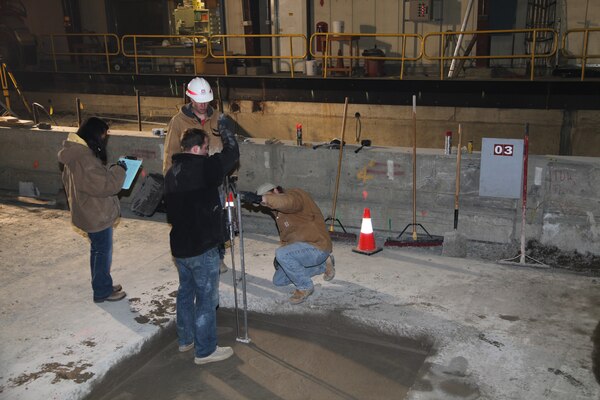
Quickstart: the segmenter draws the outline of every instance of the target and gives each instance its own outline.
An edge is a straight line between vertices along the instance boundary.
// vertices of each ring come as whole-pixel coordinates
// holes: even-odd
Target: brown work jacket
[[[181,145],[181,139],[186,130],[190,128],[204,129],[212,138],[212,128],[217,129],[217,122],[216,113],[210,106],[207,112],[207,119],[203,125],[193,113],[189,109],[189,104],[185,104],[179,111],[170,121],[167,128],[167,134],[165,138],[163,160],[163,175],[166,175],[167,170],[172,166],[172,155],[182,152]],[[221,145],[219,140],[211,141],[211,154],[215,151],[220,151]]]
[[[305,242],[312,245],[321,250],[330,253],[332,250],[332,243],[325,224],[323,215],[319,208],[309,194],[301,189],[289,189],[280,194],[270,193],[263,195],[263,201],[265,205],[275,210],[276,221],[278,228],[282,245],[285,245],[298,242]]]

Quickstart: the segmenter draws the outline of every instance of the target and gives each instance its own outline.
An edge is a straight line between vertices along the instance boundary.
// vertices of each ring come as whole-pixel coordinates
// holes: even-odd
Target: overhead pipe
[[[279,34],[279,19],[278,15],[279,11],[278,4],[277,0],[269,0],[271,25],[271,32],[274,34]],[[277,57],[280,55],[279,42],[279,38],[276,37],[271,40],[272,46],[272,56]],[[272,62],[273,73],[280,73],[280,61],[275,57]]]
[[[457,57],[461,48],[464,35],[463,31],[466,31],[466,28],[473,4],[473,0],[469,0],[464,18],[462,23],[460,32],[454,52],[453,57]],[[454,71],[456,67],[457,58],[452,58],[450,69],[448,73],[448,78],[452,78],[454,75]]]
[[[82,120],[81,115],[81,103],[79,98],[76,98],[76,112],[78,125],[76,126],[80,127],[81,125]]]

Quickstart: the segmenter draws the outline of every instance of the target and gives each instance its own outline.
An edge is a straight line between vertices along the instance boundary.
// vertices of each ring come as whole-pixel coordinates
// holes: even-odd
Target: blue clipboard
[[[127,166],[126,174],[124,182],[121,189],[127,190],[129,189],[140,168],[142,163],[142,159],[130,159],[122,157],[118,161],[124,161]]]

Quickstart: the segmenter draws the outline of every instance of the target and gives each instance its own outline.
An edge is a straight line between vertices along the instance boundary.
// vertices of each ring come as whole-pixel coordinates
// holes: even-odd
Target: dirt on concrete
[[[555,246],[544,245],[535,240],[530,240],[527,245],[526,250],[526,254],[530,257],[555,268],[559,268],[581,273],[591,274],[600,276],[600,257],[590,253],[582,254],[576,251],[565,251],[560,249]]]
[[[112,372],[116,379],[105,379],[86,399],[93,400],[121,398],[126,399],[172,398],[233,399],[239,398],[256,399],[405,399],[421,368],[431,345],[400,337],[386,336],[371,328],[363,327],[346,320],[338,314],[293,316],[249,314],[249,344],[236,341],[235,315],[232,310],[219,309],[218,314],[219,346],[233,346],[234,356],[225,361],[199,366],[194,364],[194,350],[179,354],[176,342],[172,340],[143,350],[153,355],[140,354],[133,357],[142,361],[129,360],[125,370]],[[458,384],[448,389],[457,394],[470,394],[474,391]],[[176,335],[171,331],[171,339]]]

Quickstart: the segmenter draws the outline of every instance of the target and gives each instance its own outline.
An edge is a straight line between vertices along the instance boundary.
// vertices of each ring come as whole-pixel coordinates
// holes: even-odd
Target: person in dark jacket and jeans
[[[94,302],[115,301],[123,299],[126,295],[120,284],[114,285],[111,275],[113,225],[120,216],[120,204],[117,196],[124,182],[126,166],[121,162],[109,167],[105,165],[107,160],[106,147],[109,126],[99,118],[91,117],[82,124],[76,133],[69,134],[58,154],[59,161],[64,164],[62,178],[68,200],[73,225],[87,233],[91,243],[91,251],[90,262]]]
[[[229,347],[217,347],[216,311],[219,295],[218,291],[220,258],[218,247],[224,242],[223,210],[218,190],[224,178],[235,166],[239,159],[239,148],[232,132],[227,127],[225,116],[221,116],[217,122],[223,148],[221,152],[209,156],[209,145],[210,137],[204,130],[193,128],[186,130],[181,141],[182,153],[176,154],[172,157],[173,162],[165,177],[165,196],[168,221],[171,225],[170,240],[171,251],[178,269],[179,277],[179,286],[176,305],[179,351],[184,352],[195,348],[195,364],[203,364],[223,360],[231,356],[234,351]]]
[[[186,130],[192,128],[204,129],[206,132],[211,133],[213,127],[217,125],[217,114],[210,104],[214,97],[212,89],[209,83],[204,78],[196,77],[189,82],[185,93],[189,97],[190,102],[181,107],[177,114],[171,118],[167,128],[167,132],[164,145],[163,166],[163,175],[165,175],[172,164],[172,156],[181,151],[181,139]],[[225,246],[223,243],[219,248],[221,262],[220,267],[220,272],[224,273],[229,270],[224,260],[225,256]],[[216,143],[210,150],[210,155],[221,150],[221,143]],[[221,198],[223,204],[224,202],[224,193],[221,189]]]

